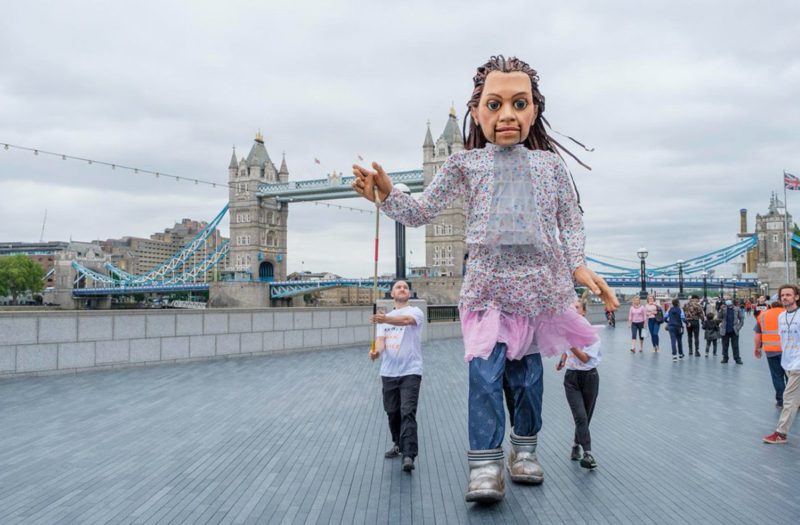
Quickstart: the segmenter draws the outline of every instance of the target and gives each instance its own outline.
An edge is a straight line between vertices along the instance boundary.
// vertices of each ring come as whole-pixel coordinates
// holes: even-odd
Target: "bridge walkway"
[[[0,381],[0,523],[654,523],[792,523],[800,516],[800,426],[796,425],[787,446],[763,445],[759,439],[774,428],[778,416],[766,363],[752,358],[751,317],[742,332],[744,366],[719,364],[718,359],[689,357],[674,365],[666,352],[630,355],[627,348],[629,333],[623,325],[603,333],[606,357],[601,365],[600,395],[592,431],[598,470],[589,473],[568,459],[573,423],[553,360],[546,360],[544,418],[539,450],[547,481],[540,487],[508,485],[506,500],[488,508],[463,502],[466,475],[466,373],[460,340],[430,342],[425,348],[425,368],[419,413],[420,455],[413,475],[400,472],[400,461],[382,458],[390,441],[381,402],[378,366],[369,362],[364,348],[61,376]]]

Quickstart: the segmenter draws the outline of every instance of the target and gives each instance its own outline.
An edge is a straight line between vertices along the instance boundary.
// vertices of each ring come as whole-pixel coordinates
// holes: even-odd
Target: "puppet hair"
[[[538,109],[536,117],[524,142],[524,146],[532,150],[545,150],[560,154],[559,149],[570,156],[587,169],[592,169],[554,139],[545,131],[545,126],[550,127],[549,123],[543,116],[545,108],[545,99],[539,90],[538,85],[539,80],[538,73],[525,62],[515,57],[506,58],[502,55],[492,56],[484,65],[477,68],[476,74],[473,78],[474,88],[472,95],[466,106],[471,110],[478,107],[487,76],[494,71],[506,73],[515,72],[525,73],[530,78],[532,91],[532,98]],[[483,132],[470,116],[469,110],[465,116],[461,131],[466,138],[465,145],[466,150],[485,147],[487,140]],[[591,151],[582,144],[571,137],[566,137],[590,152]],[[469,133],[464,132],[467,120],[469,123]]]

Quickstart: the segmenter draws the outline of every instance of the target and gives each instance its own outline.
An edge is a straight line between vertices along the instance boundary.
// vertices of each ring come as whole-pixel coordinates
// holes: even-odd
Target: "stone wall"
[[[371,328],[368,322],[372,307],[347,308],[216,309],[197,311],[171,310],[32,312],[0,313],[0,378],[63,373],[146,365],[347,347],[364,344],[367,348],[371,337]],[[435,323],[425,325],[424,337],[435,339],[461,336],[459,323]]]

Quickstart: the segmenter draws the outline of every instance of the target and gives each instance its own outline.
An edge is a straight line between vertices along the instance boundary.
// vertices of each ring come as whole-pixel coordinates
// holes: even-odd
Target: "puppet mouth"
[[[514,128],[498,128],[496,133],[518,133],[520,129]]]

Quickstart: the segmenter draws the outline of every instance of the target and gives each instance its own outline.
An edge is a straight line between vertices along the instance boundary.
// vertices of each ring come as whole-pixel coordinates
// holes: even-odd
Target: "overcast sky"
[[[494,54],[517,55],[539,71],[550,123],[597,149],[581,155],[593,171],[572,166],[584,205],[588,253],[617,257],[635,267],[637,247],[647,246],[653,265],[689,258],[736,241],[740,207],[749,209],[751,231],[756,213],[766,213],[771,190],[782,192],[782,171],[800,172],[800,2],[790,0],[763,2],[724,1],[418,2],[114,2],[16,2],[0,21],[0,143],[8,143],[225,183],[232,145],[240,155],[248,153],[256,130],[262,130],[270,157],[278,166],[284,151],[292,180],[320,178],[332,170],[348,172],[357,155],[381,162],[390,171],[421,169],[426,120],[430,120],[435,140],[443,130],[452,101],[462,118],[476,68]],[[150,235],[185,217],[209,220],[226,204],[227,191],[13,150],[0,150],[0,241],[38,241],[46,208],[45,240],[87,240]],[[330,271],[354,277],[371,275],[372,217],[354,212],[296,203],[289,214],[289,271]],[[393,272],[393,224],[383,221],[381,271]],[[424,229],[409,232],[410,265],[424,265]],[[800,215],[800,195],[789,195],[789,211]],[[353,199],[333,202],[368,209],[368,203]]]

